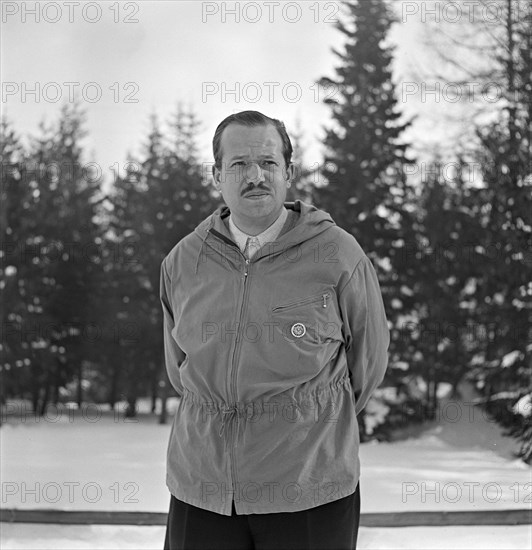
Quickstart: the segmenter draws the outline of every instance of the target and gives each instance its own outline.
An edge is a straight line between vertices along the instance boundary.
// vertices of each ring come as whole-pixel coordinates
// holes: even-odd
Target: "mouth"
[[[261,198],[269,195],[269,193],[264,191],[255,191],[257,192],[252,192],[245,195],[245,198]]]

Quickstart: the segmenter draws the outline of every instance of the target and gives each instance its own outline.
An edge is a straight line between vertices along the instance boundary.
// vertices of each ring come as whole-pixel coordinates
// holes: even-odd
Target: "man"
[[[170,380],[181,398],[172,427],[167,458],[167,484],[172,495],[164,548],[209,549],[355,549],[360,508],[357,416],[386,373],[389,333],[378,282],[373,266],[352,235],[335,225],[329,214],[301,201],[284,202],[294,173],[291,142],[282,123],[252,110],[228,116],[217,128],[213,140],[215,184],[226,202],[174,247],[161,264],[161,298],[164,315],[165,361]]]

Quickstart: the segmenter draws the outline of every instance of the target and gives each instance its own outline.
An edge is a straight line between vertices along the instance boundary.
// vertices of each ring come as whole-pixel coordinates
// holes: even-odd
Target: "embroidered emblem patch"
[[[294,324],[293,324],[291,328],[291,333],[294,337],[299,338],[303,337],[306,333],[306,328],[304,324],[299,322]]]

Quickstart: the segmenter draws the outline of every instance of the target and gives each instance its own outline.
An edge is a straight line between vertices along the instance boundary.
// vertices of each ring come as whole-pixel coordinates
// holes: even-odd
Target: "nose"
[[[247,181],[256,185],[257,184],[265,181],[264,175],[262,170],[260,166],[256,163],[252,163],[247,166],[245,172],[245,176]]]

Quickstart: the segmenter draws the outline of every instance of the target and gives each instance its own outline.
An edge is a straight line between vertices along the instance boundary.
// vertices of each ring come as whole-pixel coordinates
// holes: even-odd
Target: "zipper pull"
[[[323,293],[323,307],[326,308],[327,306],[327,302],[326,302],[328,295],[326,292],[324,295]]]

